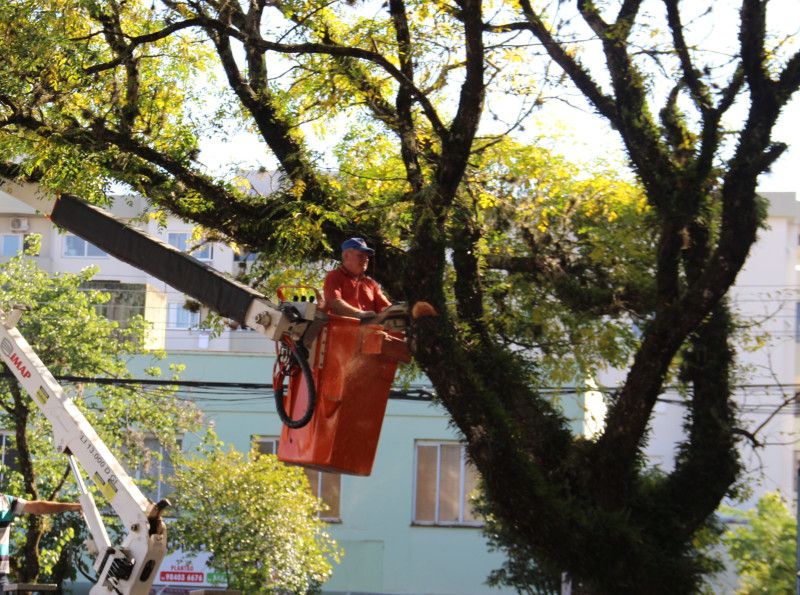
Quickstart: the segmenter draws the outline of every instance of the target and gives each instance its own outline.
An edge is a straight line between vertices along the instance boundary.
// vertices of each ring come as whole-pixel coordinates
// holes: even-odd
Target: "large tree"
[[[785,39],[767,30],[767,0],[742,0],[737,11],[726,3],[630,0],[544,4],[471,0],[389,0],[385,3],[287,0],[11,0],[0,6],[4,62],[0,66],[0,146],[7,158],[1,172],[100,200],[107,183],[122,182],[147,195],[158,206],[276,259],[318,260],[349,235],[362,235],[378,246],[376,273],[395,299],[432,301],[441,313],[410,328],[410,349],[467,442],[497,528],[511,551],[534,558],[547,573],[569,572],[586,591],[617,593],[687,592],[695,586],[703,567],[691,540],[737,479],[736,426],[731,397],[732,325],[724,297],[744,262],[764,215],[755,191],[758,179],[786,148],[771,139],[777,117],[800,83],[800,55],[790,53]],[[618,135],[646,201],[611,199],[612,193],[554,194],[530,148],[503,144],[503,133],[532,128],[525,118],[550,97],[584,103]],[[548,359],[609,321],[642,329],[599,353],[630,363],[624,383],[610,397],[605,430],[593,439],[573,438],[561,413],[539,388],[550,381]],[[215,179],[198,162],[201,137],[223,138],[231,116],[257,134],[282,169],[283,186],[269,197],[243,193],[231,179]],[[643,473],[642,451],[654,405],[671,369],[690,390],[685,436],[674,471],[664,477]],[[347,126],[325,160],[303,133],[326,137]],[[576,356],[574,371],[591,373],[590,361]],[[625,231],[636,236],[630,245],[617,241]],[[713,35],[703,28],[709,22],[723,25]]]

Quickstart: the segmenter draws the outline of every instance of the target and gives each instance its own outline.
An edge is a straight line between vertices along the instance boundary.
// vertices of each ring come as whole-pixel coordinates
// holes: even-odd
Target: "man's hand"
[[[357,317],[363,321],[368,321],[375,318],[377,315],[377,313],[373,311],[360,311]]]

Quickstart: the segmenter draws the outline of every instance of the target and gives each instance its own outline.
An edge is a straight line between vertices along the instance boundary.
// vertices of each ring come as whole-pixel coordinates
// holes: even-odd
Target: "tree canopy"
[[[375,274],[396,300],[432,302],[442,315],[417,322],[410,330],[410,349],[468,444],[469,454],[482,475],[484,494],[509,549],[534,558],[554,576],[566,570],[587,593],[687,593],[704,569],[691,539],[735,483],[740,471],[730,377],[733,364],[730,315],[724,298],[754,242],[765,211],[755,192],[758,179],[786,148],[771,139],[777,118],[800,84],[800,57],[766,0],[692,3],[677,0],[559,1],[444,0],[332,1],[296,0],[11,0],[0,6],[4,62],[0,66],[0,173],[100,201],[111,184],[126,184],[164,209],[277,261],[324,259],[346,237],[358,234],[377,246]],[[580,170],[557,187],[559,161],[531,131],[537,110],[550,100],[584,105],[620,139],[635,186]],[[609,396],[605,429],[594,439],[576,438],[545,393],[558,352],[576,354],[570,376],[590,374],[594,365],[626,364],[625,382]],[[224,139],[234,121],[256,134],[281,170],[281,188],[267,196],[244,192],[232,176],[214,175],[199,160],[202,143]],[[642,471],[649,418],[671,369],[690,391],[685,437],[674,471],[656,479]],[[323,156],[314,136],[332,147]]]
[[[263,455],[254,450],[249,456],[224,446],[210,430],[195,451],[182,458],[174,480],[178,518],[171,525],[171,545],[185,552],[210,552],[209,566],[226,576],[228,587],[248,593],[317,593],[332,571],[332,562],[339,562],[342,553],[325,529],[325,524],[318,516],[323,503],[311,493],[306,476],[301,468],[283,465],[275,455]]]
[[[796,584],[796,520],[780,493],[770,491],[759,499],[754,509],[741,511],[728,507],[723,508],[723,513],[730,516],[734,522],[729,524],[729,529],[722,535],[722,540],[730,555],[740,577],[738,594],[745,595],[760,593],[772,595],[794,591]]]

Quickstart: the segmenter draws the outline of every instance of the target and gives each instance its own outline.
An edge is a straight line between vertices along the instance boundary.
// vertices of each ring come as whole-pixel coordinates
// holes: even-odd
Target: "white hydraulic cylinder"
[[[87,489],[77,463],[73,455],[68,455],[69,463],[77,482],[79,491],[79,498],[82,508],[82,513],[91,534],[94,551],[92,555],[97,556],[98,551],[104,551],[112,546],[93,496]]]

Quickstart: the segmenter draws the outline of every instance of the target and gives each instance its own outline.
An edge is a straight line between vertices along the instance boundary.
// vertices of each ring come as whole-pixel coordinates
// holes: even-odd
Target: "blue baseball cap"
[[[374,249],[368,247],[365,240],[359,237],[354,237],[348,239],[342,243],[341,248],[342,252],[348,249],[354,249],[371,254],[374,254]]]

